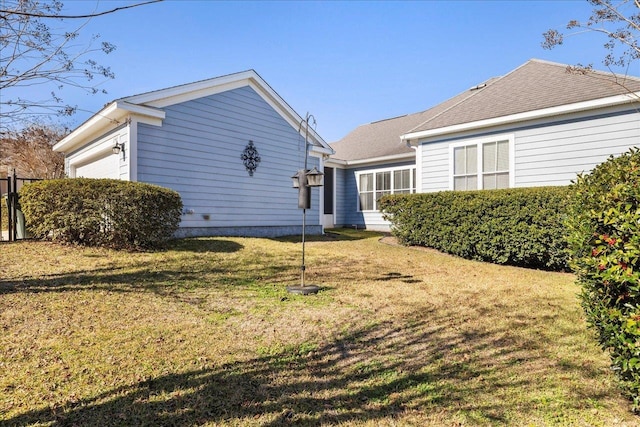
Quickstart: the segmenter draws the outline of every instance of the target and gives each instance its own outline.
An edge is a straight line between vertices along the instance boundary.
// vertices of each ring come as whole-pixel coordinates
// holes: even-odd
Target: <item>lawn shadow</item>
[[[324,234],[322,235],[305,235],[305,241],[312,242],[323,242],[346,241],[352,241],[361,240],[383,236],[383,233],[358,229],[339,228],[335,229],[325,229]],[[272,239],[280,242],[295,243],[301,243],[301,235],[292,235],[279,237]]]
[[[14,293],[67,292],[82,290],[108,290],[112,292],[129,292],[150,291],[162,295],[173,294],[176,289],[193,289],[211,286],[224,287],[238,287],[251,286],[261,282],[279,281],[284,277],[293,279],[295,270],[287,265],[271,265],[254,272],[250,266],[240,268],[232,264],[222,263],[214,267],[204,264],[199,268],[186,270],[179,265],[162,264],[160,269],[157,263],[150,261],[140,262],[132,266],[112,268],[104,267],[87,270],[79,270],[61,274],[50,274],[42,276],[5,279],[0,279],[0,295]]]
[[[58,292],[105,289],[115,292],[129,292],[142,289],[153,290],[158,288],[162,282],[195,280],[196,276],[191,273],[187,273],[183,271],[163,270],[145,270],[134,272],[120,272],[111,268],[100,268],[93,270],[79,271],[62,274],[54,274],[33,278],[0,280],[0,295],[20,292],[25,293]]]
[[[424,281],[417,279],[412,275],[408,275],[397,272],[389,272],[372,280],[379,281],[388,281],[397,280],[409,284],[421,283]]]
[[[195,288],[212,285],[225,286],[244,286],[262,282],[292,280],[296,275],[295,269],[286,263],[263,266],[257,271],[250,263],[239,267],[235,261],[226,262],[217,258],[215,254],[226,254],[238,252],[244,249],[244,245],[232,240],[208,237],[173,240],[163,252],[167,254],[184,252],[191,253],[201,261],[193,264],[186,270],[182,262],[160,262],[156,259],[148,260],[140,260],[124,266],[100,267],[89,269],[80,269],[59,274],[51,274],[0,279],[0,295],[14,293],[61,292],[83,290],[109,290],[115,292],[127,292],[147,290],[163,294],[168,290],[179,288]],[[101,258],[104,254],[84,254],[84,258]],[[214,258],[216,262],[208,262]]]
[[[475,331],[465,334],[450,334],[451,327],[444,318],[434,319],[435,313],[423,313],[423,319],[409,324],[386,321],[356,329],[341,337],[312,349],[300,347],[243,361],[166,375],[111,390],[99,395],[24,413],[5,420],[6,425],[46,424],[55,426],[72,425],[198,425],[210,423],[270,426],[297,425],[330,425],[391,419],[407,414],[438,412],[446,409],[478,415],[477,423],[504,424],[517,413],[523,421],[538,408],[540,402],[485,398],[504,387],[526,389],[535,386],[526,376],[514,376],[511,366],[522,361],[523,354],[527,354],[530,360],[539,357],[532,349],[544,351],[535,341],[525,341],[517,345],[504,339],[504,331]],[[569,404],[579,408],[584,400],[602,398],[592,389],[578,387],[568,392],[574,397]],[[571,369],[586,377],[594,374],[585,366]],[[466,348],[464,355],[456,353],[458,348]]]
[[[178,239],[171,241],[168,250],[183,252],[208,253],[232,253],[237,252],[243,249],[243,245],[234,241],[217,238],[205,237],[198,238],[190,238]]]

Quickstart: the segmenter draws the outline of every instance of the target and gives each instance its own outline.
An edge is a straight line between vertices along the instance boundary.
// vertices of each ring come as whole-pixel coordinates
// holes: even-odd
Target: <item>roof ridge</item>
[[[467,101],[474,96],[482,92],[488,87],[493,85],[519,70],[531,62],[541,62],[535,59],[530,59],[524,63],[504,75],[490,78],[476,86],[471,88],[475,90],[470,90],[471,94],[435,115],[430,117],[426,120],[408,131],[406,133],[411,133],[416,129],[421,127],[427,123],[434,120],[450,110]],[[444,101],[437,105],[440,105],[466,92],[462,92]]]
[[[452,110],[471,100],[477,94],[487,92],[483,89],[494,86],[505,80],[525,67],[534,63],[556,67],[557,69],[571,70],[571,65],[565,64],[534,58],[532,58],[504,75],[497,78],[487,80],[487,86],[481,84],[472,88],[472,93],[454,104],[434,115],[429,117],[423,122],[406,132],[409,133],[413,132],[435,121],[440,117]],[[592,79],[617,85],[624,89],[627,89],[626,82],[640,82],[640,78],[626,74],[624,75],[598,70],[592,68],[587,72],[581,74]],[[463,92],[455,96],[462,96]],[[448,100],[443,102],[445,104]]]
[[[388,118],[378,120],[370,122],[369,124],[373,124],[391,120],[407,117],[410,114],[402,114],[404,115],[400,115]]]
[[[626,79],[631,79],[635,81],[640,81],[640,76],[636,76],[629,74],[623,74],[597,69],[587,65],[588,71],[583,74],[585,75],[596,74],[605,77],[621,78]],[[570,64],[561,63],[552,61],[535,58],[531,58],[528,62],[534,62],[561,67],[567,70],[574,66]],[[580,64],[577,65],[580,66]]]

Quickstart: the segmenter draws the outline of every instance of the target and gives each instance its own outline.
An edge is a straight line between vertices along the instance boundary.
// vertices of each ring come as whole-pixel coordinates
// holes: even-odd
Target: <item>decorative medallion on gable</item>
[[[243,162],[245,167],[249,174],[249,176],[253,176],[254,173],[260,163],[261,159],[257,150],[252,140],[250,140],[243,152],[241,156]]]

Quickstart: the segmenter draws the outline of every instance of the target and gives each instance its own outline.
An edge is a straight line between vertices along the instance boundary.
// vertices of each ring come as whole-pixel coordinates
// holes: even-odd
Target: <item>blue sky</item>
[[[102,64],[111,66],[117,78],[104,84],[107,95],[89,95],[72,91],[63,91],[64,99],[83,110],[68,123],[74,128],[108,102],[117,98],[254,68],[302,117],[309,111],[316,119],[318,132],[328,142],[337,141],[360,124],[424,110],[491,77],[505,74],[533,57],[563,63],[592,63],[601,70],[604,38],[587,33],[570,37],[563,45],[549,52],[541,49],[542,33],[550,28],[562,29],[570,19],[586,19],[592,10],[587,1],[429,1],[403,2],[329,1],[230,2],[175,0],[135,8],[92,19],[83,30],[85,35],[100,34],[101,38],[118,46],[115,52],[97,58]],[[81,1],[65,0],[65,13],[84,13],[94,9],[103,10],[130,3],[125,1]],[[640,75],[637,62],[630,74]],[[68,25],[78,26],[79,22],[69,21]]]

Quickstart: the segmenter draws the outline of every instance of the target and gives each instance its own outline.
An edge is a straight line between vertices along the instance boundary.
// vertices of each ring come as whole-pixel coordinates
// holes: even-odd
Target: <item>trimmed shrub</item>
[[[609,352],[613,368],[620,380],[623,389],[632,400],[634,411],[640,410],[640,183],[640,151],[635,148],[621,156],[610,158],[587,175],[579,176],[571,187],[573,192],[566,223],[568,231],[568,241],[571,254],[571,265],[582,288],[581,301],[589,324],[596,332],[600,346]]]
[[[451,191],[418,194],[385,196],[380,202],[385,218],[391,222],[393,234],[404,244],[430,247],[461,257],[495,263],[552,270],[567,270],[566,241],[564,237],[563,219],[568,192],[567,187],[541,187],[533,188],[457,192]]]
[[[20,192],[20,201],[28,230],[37,237],[92,246],[104,246],[118,248],[152,248],[160,246],[171,237],[178,227],[181,217],[182,203],[179,194],[172,190],[149,184],[107,179],[97,179],[77,178],[40,181],[24,186]]]

